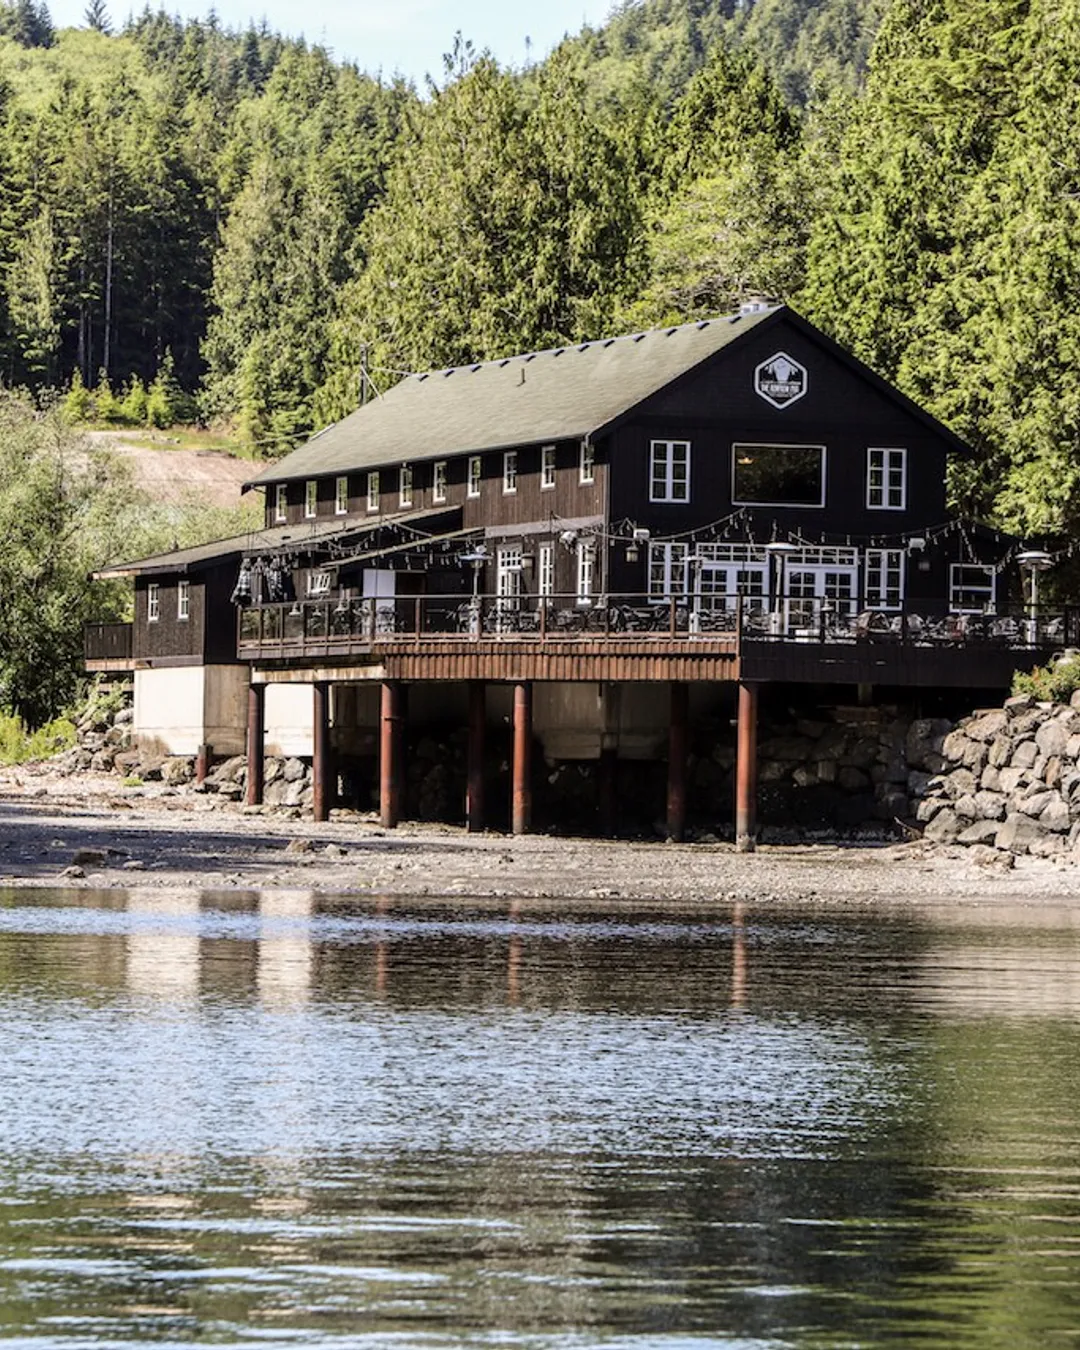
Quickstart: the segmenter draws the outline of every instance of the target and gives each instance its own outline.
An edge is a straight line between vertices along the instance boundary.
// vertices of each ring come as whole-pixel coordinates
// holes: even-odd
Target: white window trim
[[[556,446],[552,444],[541,447],[540,487],[541,491],[547,491],[554,490],[556,486],[557,462]]]
[[[949,612],[956,614],[981,614],[996,608],[997,599],[996,595],[997,573],[993,566],[976,563],[954,563],[949,564]],[[969,588],[958,585],[957,581],[958,569],[966,569],[979,570],[985,573],[989,584],[989,600],[979,607],[962,607],[956,600],[957,592]]]
[[[518,467],[518,451],[505,451],[503,457],[503,495],[515,495],[517,491]]]
[[[160,618],[160,583],[149,583],[147,587],[147,622],[158,622]]]
[[[177,594],[177,621],[188,621],[190,617],[190,582],[186,580],[179,580]]]
[[[827,447],[822,444],[769,442],[755,443],[733,442],[730,466],[731,500],[732,506],[747,506],[780,507],[797,510],[801,509],[816,510],[824,508],[827,491]],[[737,452],[741,449],[766,449],[817,450],[821,452],[821,491],[820,500],[815,503],[798,503],[777,501],[769,502],[744,500],[735,497],[735,475]]]
[[[548,600],[554,595],[555,587],[555,558],[554,545],[550,542],[538,544],[537,572],[537,595],[544,600]]]
[[[576,604],[582,607],[591,606],[595,595],[596,550],[593,540],[579,540],[576,549],[577,576],[576,593]]]
[[[380,475],[378,469],[367,473],[367,512],[378,512],[380,508],[381,495]]]
[[[436,461],[433,468],[432,491],[432,502],[437,503],[444,503],[447,499],[447,461]]]
[[[404,508],[413,506],[413,472],[410,464],[402,464],[399,470],[399,506]]]
[[[669,603],[672,598],[684,598],[688,593],[690,565],[689,558],[690,549],[688,544],[653,540],[649,545],[647,568],[647,593],[649,604]],[[656,569],[659,561],[661,566],[660,586],[657,585]]]
[[[306,594],[311,597],[325,596],[329,594],[331,589],[332,577],[331,573],[325,569],[314,569],[308,572],[307,579]]]
[[[481,497],[482,477],[482,456],[469,456],[467,470],[467,497],[475,499]]]
[[[648,468],[649,480],[649,502],[667,503],[681,505],[689,504],[691,500],[691,481],[692,449],[691,442],[687,440],[654,439],[650,441]],[[686,496],[678,497],[673,496],[674,478],[673,472],[674,458],[672,452],[675,447],[685,447],[686,455]],[[666,447],[667,453],[664,493],[658,495],[655,491],[655,475],[656,452],[658,446]]]
[[[881,511],[903,511],[907,509],[908,486],[907,463],[907,450],[903,447],[879,447],[873,446],[867,448],[866,465],[866,506],[868,510]],[[899,506],[887,503],[890,458],[899,455],[901,468],[901,500]],[[882,455],[882,500],[876,503],[871,500],[871,457],[876,454]]]
[[[274,516],[275,522],[287,522],[288,516],[288,490],[286,484],[280,483],[275,486]]]
[[[906,551],[902,549],[872,548],[865,551],[864,559],[863,600],[868,608],[885,612],[897,612],[902,610],[906,596]],[[890,569],[887,562],[889,555],[894,555],[899,561],[899,569],[899,601],[894,603],[888,602],[886,577]],[[881,577],[878,600],[871,600],[870,574],[873,570]]]
[[[318,485],[317,480],[306,480],[305,485],[304,513],[305,519],[311,519],[317,517],[318,501]]]
[[[580,445],[579,456],[579,485],[590,485],[595,483],[595,448],[588,439],[583,439]],[[687,485],[689,490],[689,452],[687,465],[688,471]]]
[[[348,511],[348,475],[343,475],[336,478],[335,489],[335,515],[345,515]]]

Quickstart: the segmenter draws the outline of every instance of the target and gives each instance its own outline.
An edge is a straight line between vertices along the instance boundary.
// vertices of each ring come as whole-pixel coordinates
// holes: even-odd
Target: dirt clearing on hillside
[[[256,475],[263,466],[260,462],[237,458],[223,451],[207,449],[187,449],[171,444],[167,433],[110,431],[92,431],[84,433],[88,440],[130,466],[137,487],[153,501],[168,505],[186,506],[195,503],[205,506],[232,508],[253,500],[253,496],[241,497],[242,484]],[[146,443],[159,435],[161,439],[161,449]]]

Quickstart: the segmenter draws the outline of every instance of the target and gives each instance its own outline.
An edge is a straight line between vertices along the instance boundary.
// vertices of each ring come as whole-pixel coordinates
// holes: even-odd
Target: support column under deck
[[[667,802],[667,830],[669,838],[676,842],[681,842],[684,836],[686,823],[686,791],[688,740],[689,696],[688,686],[681,682],[672,682],[670,689],[670,719]]]
[[[757,829],[757,779],[758,775],[757,750],[758,684],[740,682],[738,688],[737,750],[736,759],[735,828],[736,850],[740,852],[752,852],[756,849]]]
[[[265,698],[265,685],[250,683],[248,692],[247,743],[246,747],[247,759],[245,803],[251,807],[263,804],[264,780]]]
[[[513,721],[512,810],[512,833],[516,835],[529,833],[532,811],[531,772],[532,728],[532,685],[528,682],[521,682],[514,685]]]
[[[380,751],[380,822],[384,828],[395,828],[400,821],[403,795],[402,790],[404,769],[403,758],[405,699],[405,687],[397,681],[385,681],[381,687]]]
[[[481,681],[471,681],[468,687],[468,728],[466,806],[466,823],[468,832],[482,832],[485,826],[484,810],[486,694],[486,685]]]
[[[316,681],[313,686],[313,816],[316,821],[325,821],[329,819],[331,792],[331,753],[329,723],[330,685],[324,681]]]

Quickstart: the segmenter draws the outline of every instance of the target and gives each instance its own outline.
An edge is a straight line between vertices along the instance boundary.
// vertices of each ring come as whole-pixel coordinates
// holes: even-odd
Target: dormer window
[[[318,488],[318,484],[316,480],[307,480],[305,484],[305,499],[304,514],[306,519],[314,518],[317,514]]]
[[[348,478],[345,474],[336,478],[335,491],[335,515],[345,515],[348,511]]]
[[[288,518],[288,491],[286,483],[276,484],[274,499],[274,520],[278,523],[286,523]]]
[[[403,508],[413,506],[413,471],[411,465],[405,464],[399,469],[399,506]]]
[[[370,471],[367,476],[367,510],[374,513],[380,509],[380,478],[379,471]]]

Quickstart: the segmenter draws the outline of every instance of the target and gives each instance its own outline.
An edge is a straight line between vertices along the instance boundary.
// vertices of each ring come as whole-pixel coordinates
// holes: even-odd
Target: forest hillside
[[[357,404],[362,377],[383,388],[400,373],[729,310],[752,293],[785,299],[936,413],[979,452],[951,483],[957,506],[1019,532],[1075,530],[1080,514],[1077,276],[1080,256],[1080,0],[634,0],[525,69],[507,70],[460,38],[438,77],[422,90],[372,75],[257,24],[238,32],[149,10],[117,26],[94,0],[82,28],[55,31],[43,0],[0,0],[0,381],[40,398],[58,388],[75,419],[161,425],[181,415],[227,426],[252,452],[274,456]]]

